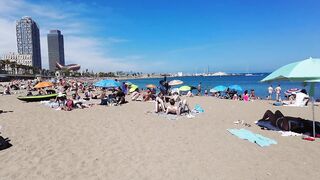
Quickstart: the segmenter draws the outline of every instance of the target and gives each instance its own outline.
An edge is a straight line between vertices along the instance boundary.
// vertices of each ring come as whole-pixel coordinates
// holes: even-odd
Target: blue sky
[[[50,29],[60,29],[65,37],[65,51],[67,63],[79,63],[84,68],[92,69],[96,71],[114,71],[118,70],[152,72],[202,72],[209,66],[211,71],[244,72],[262,72],[271,71],[284,64],[310,57],[320,57],[320,10],[320,1],[316,0],[244,0],[215,0],[188,0],[184,1],[172,0],[125,0],[92,1],[76,0],[71,1],[53,0],[49,2],[41,0],[0,0],[0,23],[1,27],[0,34],[0,54],[10,51],[16,51],[14,21],[26,15],[31,16],[40,25],[41,37],[42,60],[45,67],[48,65],[46,35]]]

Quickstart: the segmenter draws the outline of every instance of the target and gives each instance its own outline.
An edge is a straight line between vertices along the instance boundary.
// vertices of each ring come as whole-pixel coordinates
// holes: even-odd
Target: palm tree
[[[0,60],[0,73],[5,73],[6,72],[5,69],[5,61],[4,60]]]
[[[16,62],[10,62],[11,73],[14,74],[16,74],[16,70],[17,64]]]
[[[9,68],[10,62],[7,58],[7,60],[4,60],[4,69],[7,73],[9,70]]]

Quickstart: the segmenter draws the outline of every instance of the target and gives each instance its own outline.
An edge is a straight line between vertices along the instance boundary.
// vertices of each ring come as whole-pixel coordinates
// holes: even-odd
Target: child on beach
[[[248,92],[249,91],[245,90],[242,98],[243,98],[243,101],[248,102],[249,101],[249,97]]]

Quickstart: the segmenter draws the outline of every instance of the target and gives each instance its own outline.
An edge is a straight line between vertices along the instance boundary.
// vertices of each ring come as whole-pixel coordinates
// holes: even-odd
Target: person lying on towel
[[[313,122],[308,120],[303,119],[299,117],[295,117],[285,116],[278,110],[273,113],[272,111],[268,110],[264,113],[264,114],[261,120],[262,121],[270,121],[272,125],[282,130],[287,131],[291,131],[299,133],[312,133],[313,131]],[[320,123],[318,122],[315,123],[316,129],[316,134],[320,134]]]

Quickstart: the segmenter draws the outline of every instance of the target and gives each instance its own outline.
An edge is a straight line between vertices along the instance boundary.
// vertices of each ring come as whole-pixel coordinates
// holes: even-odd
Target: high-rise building
[[[32,55],[32,65],[33,67],[42,68],[41,58],[40,41],[40,37],[39,28],[36,22],[29,17],[25,16],[26,17],[22,17],[22,19],[17,21],[16,24],[16,30],[17,42],[18,54],[23,55]]]
[[[63,36],[59,30],[50,30],[50,32],[47,36],[48,48],[49,66],[49,70],[51,71],[55,71],[56,67],[56,62],[64,66],[65,65],[64,50],[64,43]]]

